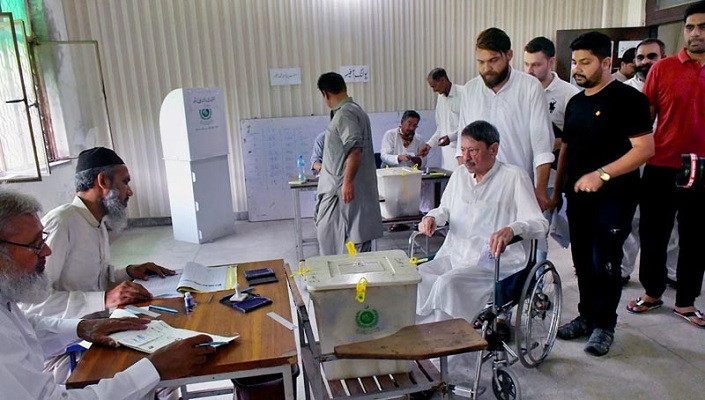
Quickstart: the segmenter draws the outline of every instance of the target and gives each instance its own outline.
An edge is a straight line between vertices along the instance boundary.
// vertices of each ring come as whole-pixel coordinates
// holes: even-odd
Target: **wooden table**
[[[160,318],[171,326],[227,336],[239,333],[240,337],[228,345],[220,347],[203,368],[195,374],[184,378],[159,382],[158,387],[176,387],[194,383],[281,373],[284,378],[286,399],[294,399],[291,366],[298,361],[294,332],[269,317],[267,313],[273,311],[291,322],[292,318],[283,260],[238,263],[238,282],[243,289],[248,286],[242,273],[246,270],[267,267],[274,269],[279,282],[256,286],[255,293],[272,299],[272,304],[245,314],[219,303],[221,298],[233,290],[210,293],[200,293],[193,295],[198,304],[191,313],[185,314],[183,299],[179,298],[153,300],[152,304],[160,304],[180,310],[178,314],[162,313]],[[69,388],[79,388],[113,376],[148,355],[131,349],[92,346],[83,356],[65,385]],[[212,293],[213,299],[207,302]]]
[[[300,191],[307,191],[316,190],[318,185],[318,176],[307,175],[307,182],[301,183],[290,183],[296,181],[297,177],[290,177],[290,182],[289,186],[292,191],[294,202],[294,218],[296,247],[298,260],[304,261],[303,246],[307,244],[317,244],[317,238],[303,238],[301,216]],[[429,174],[422,175],[422,181],[434,182],[434,206],[437,207],[440,203],[442,183],[448,181],[453,171],[448,171],[438,168],[433,167],[429,169]],[[397,218],[402,222],[388,220],[384,220],[382,224],[386,223],[390,224],[394,223],[419,222],[422,215]]]

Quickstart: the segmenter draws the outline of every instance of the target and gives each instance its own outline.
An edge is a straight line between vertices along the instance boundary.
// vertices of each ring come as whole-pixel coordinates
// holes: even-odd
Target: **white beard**
[[[17,303],[29,303],[33,304],[40,303],[47,299],[50,293],[49,286],[49,280],[44,272],[36,272],[26,273],[18,271],[17,263],[8,256],[0,253],[0,263],[4,266],[0,270],[0,292],[6,300]]]
[[[106,197],[102,198],[102,205],[106,211],[107,219],[107,224],[113,232],[119,233],[127,227],[128,218],[127,220],[127,208],[119,201],[119,191],[116,189],[111,189]]]

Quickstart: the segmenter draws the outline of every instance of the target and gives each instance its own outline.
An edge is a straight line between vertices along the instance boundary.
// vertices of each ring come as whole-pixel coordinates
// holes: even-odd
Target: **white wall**
[[[371,66],[370,83],[350,84],[350,93],[370,112],[433,108],[435,97],[425,82],[426,73],[435,66],[445,66],[454,82],[464,83],[476,74],[473,52],[475,38],[481,30],[493,26],[505,29],[512,39],[516,53],[512,65],[520,68],[523,45],[538,34],[553,38],[556,30],[640,25],[637,15],[643,15],[643,0],[474,0],[149,0],[61,0],[69,40],[94,39],[99,41],[115,147],[130,168],[136,195],[130,206],[131,217],[157,217],[170,215],[159,134],[158,115],[162,99],[172,89],[180,87],[220,86],[224,88],[230,130],[231,172],[235,212],[247,210],[239,129],[240,119],[326,114],[326,110],[314,83],[322,72],[337,70],[340,65],[363,64]],[[268,69],[274,67],[302,67],[302,84],[298,86],[269,87]]]

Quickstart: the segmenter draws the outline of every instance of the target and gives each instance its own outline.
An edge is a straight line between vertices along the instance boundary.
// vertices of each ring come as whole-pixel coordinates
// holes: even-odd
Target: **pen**
[[[209,298],[208,303],[211,303],[212,300],[214,295],[212,293]]]
[[[211,346],[216,347],[227,344],[227,342],[223,342],[214,341],[210,342],[201,343],[195,346],[196,347],[204,347]]]
[[[153,309],[158,311],[162,311],[172,313],[178,313],[178,310],[171,308],[162,306],[154,305],[149,305],[149,309]]]

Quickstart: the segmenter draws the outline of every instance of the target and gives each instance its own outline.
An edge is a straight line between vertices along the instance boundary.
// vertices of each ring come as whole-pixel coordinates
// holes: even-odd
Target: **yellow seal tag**
[[[348,241],[346,244],[346,249],[347,247],[348,254],[353,256],[357,254],[357,249],[356,251],[355,245],[352,241]]]
[[[298,267],[298,271],[289,276],[293,277],[292,278],[296,276],[301,276],[309,272],[310,272],[310,268],[305,268],[305,262],[303,261],[299,261]]]
[[[361,303],[365,302],[366,290],[367,282],[366,278],[362,277],[358,282],[356,286],[356,300]]]

